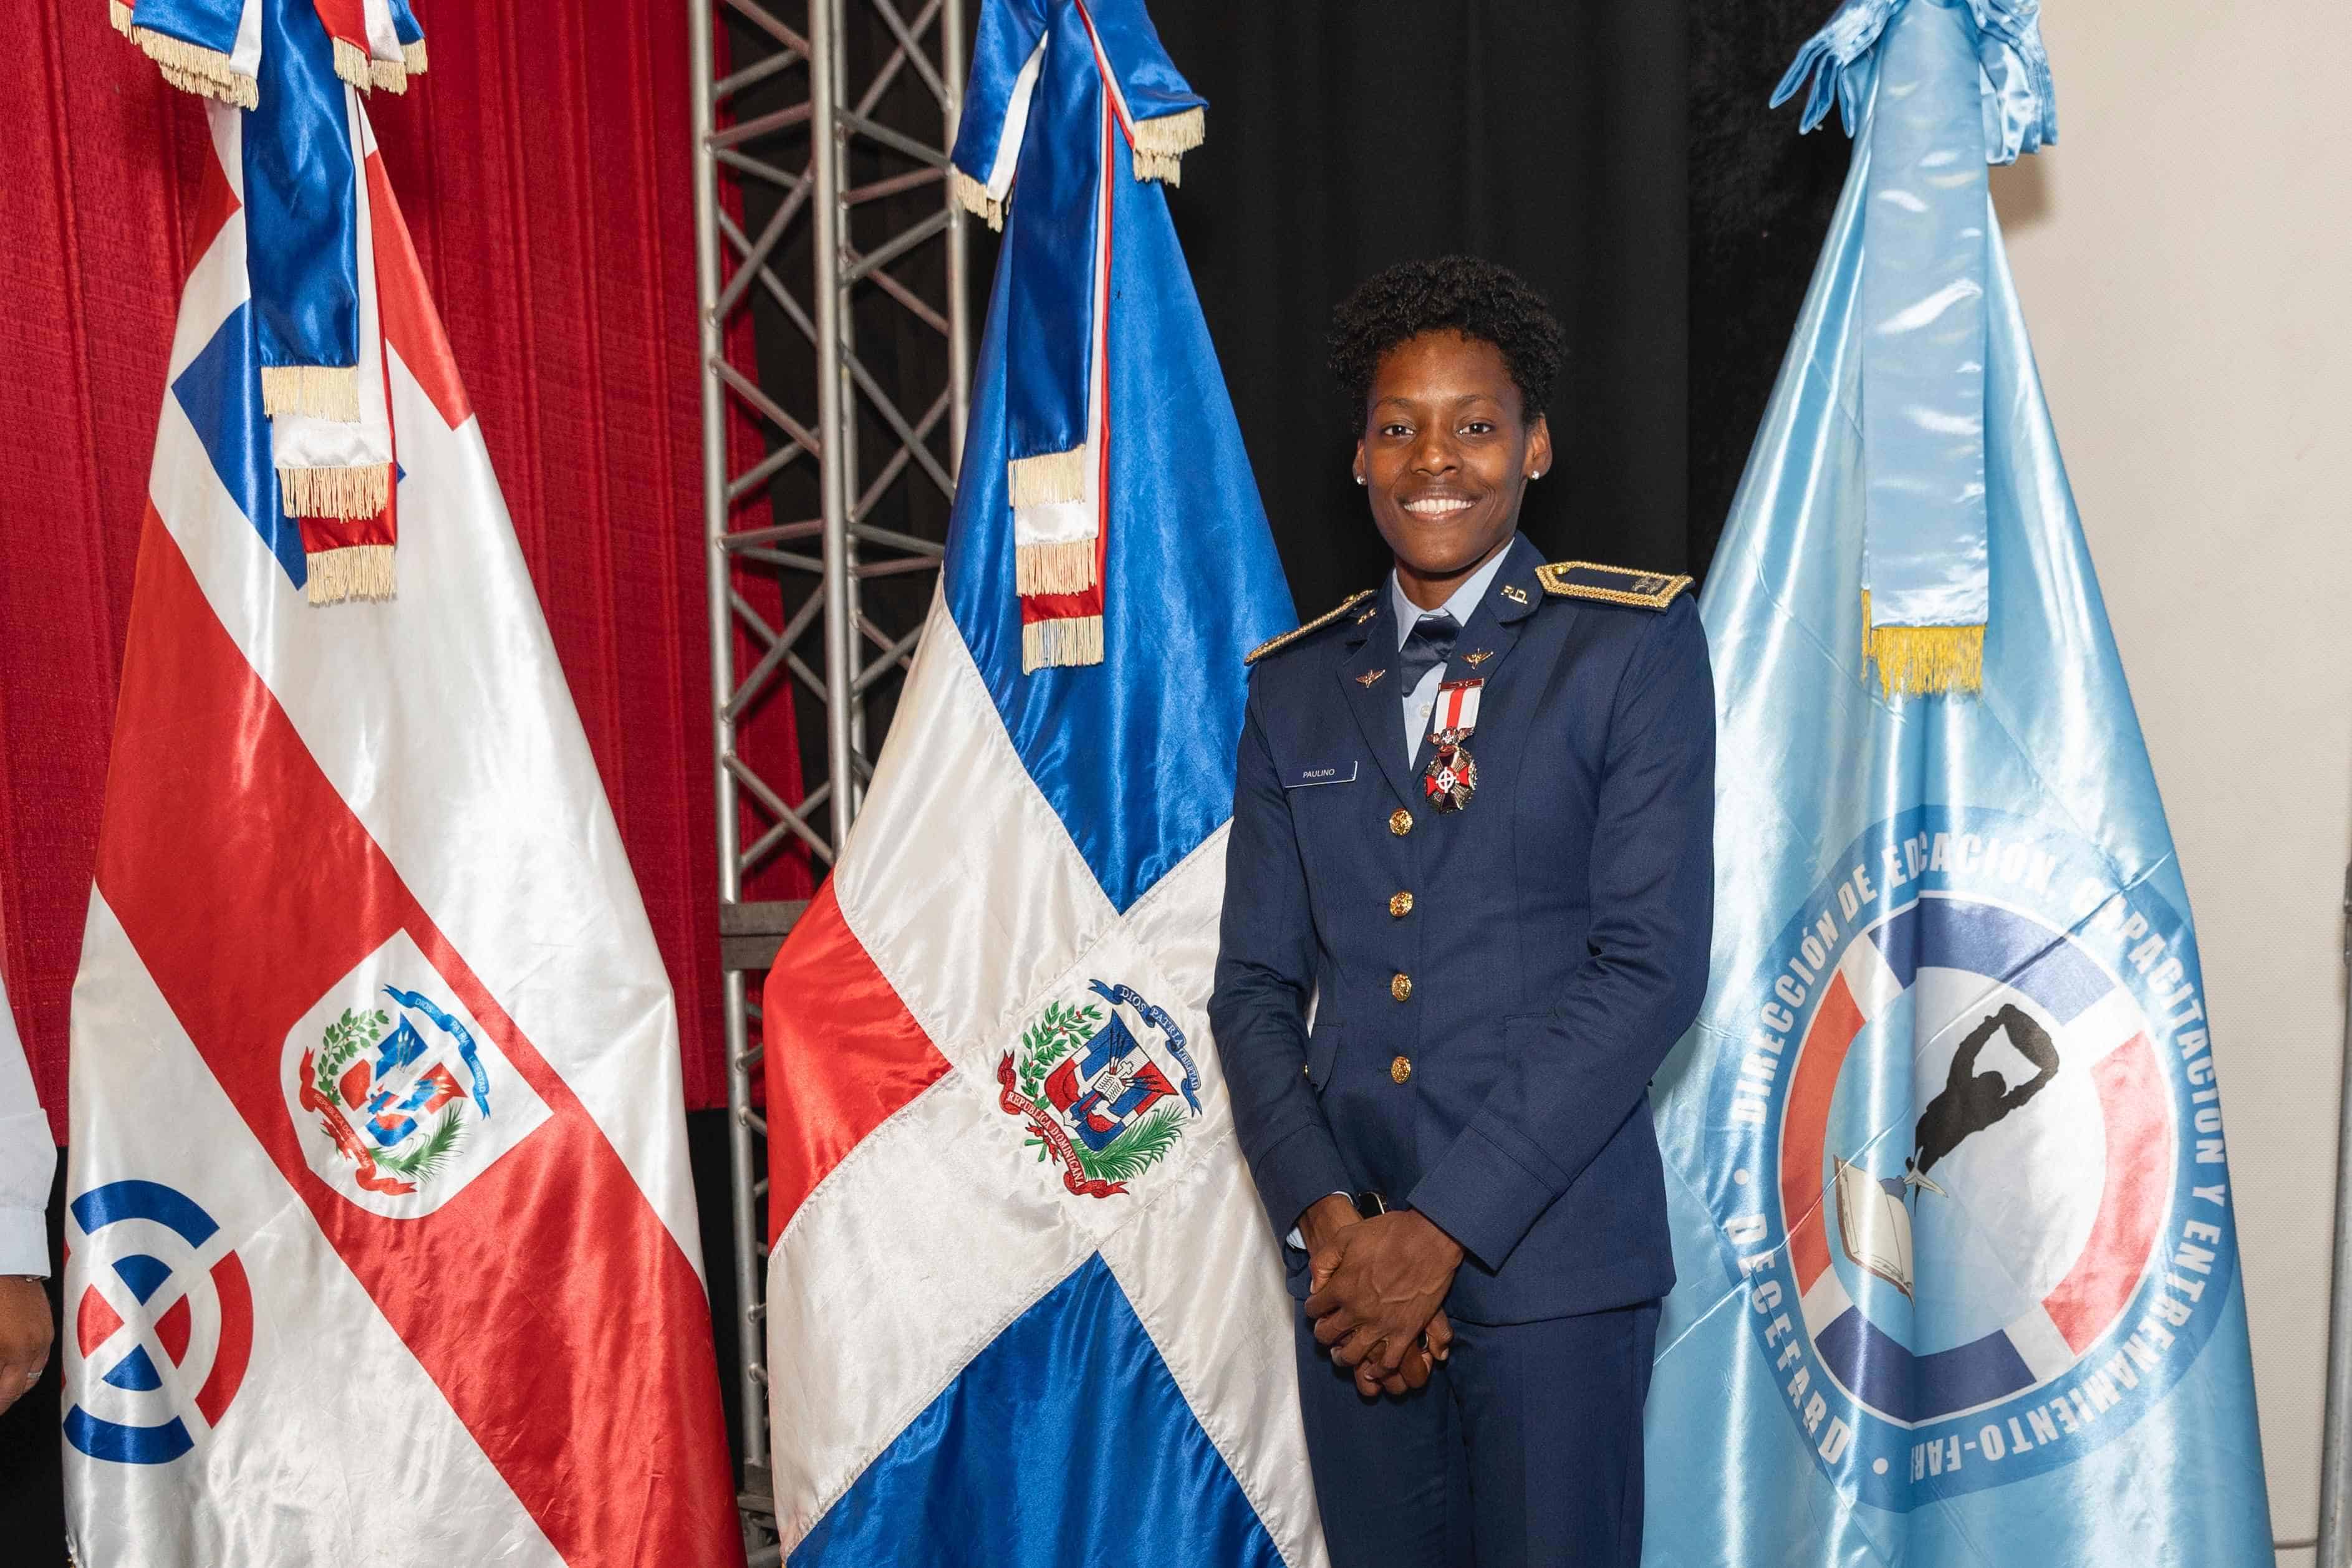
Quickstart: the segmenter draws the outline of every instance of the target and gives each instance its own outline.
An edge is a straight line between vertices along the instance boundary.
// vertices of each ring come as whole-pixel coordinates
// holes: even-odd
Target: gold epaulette
[[[1627,605],[1656,611],[1667,608],[1675,597],[1690,587],[1694,579],[1686,575],[1670,575],[1586,561],[1564,561],[1538,566],[1535,575],[1548,594]]]
[[[1273,638],[1259,645],[1245,655],[1244,664],[1250,664],[1327,626],[1374,596],[1376,590],[1366,590],[1352,595],[1334,609],[1290,632]]]

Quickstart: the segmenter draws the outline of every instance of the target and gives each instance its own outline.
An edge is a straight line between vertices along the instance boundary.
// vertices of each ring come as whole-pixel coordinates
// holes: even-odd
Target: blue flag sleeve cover
[[[1680,1284],[1667,1301],[1650,1402],[1646,1563],[1683,1565],[2244,1564],[2270,1560],[2270,1534],[2225,1138],[2189,899],[2065,475],[1981,171],[2053,136],[2048,70],[2030,6],[1859,0],[1806,47],[1781,96],[1811,83],[1807,128],[1837,102],[1854,138],[1853,164],[1702,599],[1720,702],[1717,925],[1708,1001],[1658,1083]],[[1942,654],[1866,647],[1871,591],[1945,607],[1906,618],[1942,632],[1980,615],[1975,679],[1921,679]],[[1956,438],[1937,447],[1873,404],[1948,370],[1978,388],[1933,410]],[[1927,228],[1882,246],[1875,202]],[[1885,496],[1906,489],[1936,504],[1891,513]]]

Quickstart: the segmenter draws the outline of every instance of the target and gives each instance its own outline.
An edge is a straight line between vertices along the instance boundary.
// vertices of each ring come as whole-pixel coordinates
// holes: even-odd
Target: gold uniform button
[[[1410,1058],[1402,1053],[1393,1058],[1391,1067],[1391,1075],[1393,1082],[1402,1085],[1409,1080],[1412,1072],[1412,1063]]]
[[[1413,824],[1413,820],[1409,810],[1400,808],[1392,812],[1389,820],[1389,828],[1393,836],[1402,837],[1411,833]]]
[[[1412,988],[1412,983],[1409,976],[1402,972],[1398,972],[1392,977],[1390,988],[1392,998],[1399,1002],[1403,1002],[1410,998]]]
[[[1400,891],[1392,895],[1388,904],[1389,911],[1392,917],[1401,918],[1411,913],[1414,904],[1413,895],[1408,891]]]

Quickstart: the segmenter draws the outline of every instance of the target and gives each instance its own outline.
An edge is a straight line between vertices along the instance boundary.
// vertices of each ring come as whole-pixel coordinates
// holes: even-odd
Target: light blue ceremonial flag
[[[1873,496],[1868,372],[1894,354],[1863,241],[1871,201],[1904,199],[1871,180],[1874,130],[1935,71],[1963,71],[1982,87],[1983,149],[1997,161],[2048,140],[2048,83],[2028,12],[1871,0],[1841,13],[1791,78],[1824,62],[1814,117],[1835,96],[1855,134],[1853,166],[1702,599],[1720,704],[1716,933],[1708,1001],[1658,1083],[1679,1284],[1666,1304],[1648,1415],[1647,1563],[1667,1565],[2238,1565],[2269,1562],[2270,1537],[2224,1133],[2188,896],[2065,476],[1989,197],[1957,215],[1945,257],[1976,247],[1947,297],[1983,352],[1942,361],[1980,378],[1982,401],[1956,423],[1958,461],[1982,468],[1987,622],[1979,694],[1891,694],[1864,656],[1864,563]],[[1983,188],[1982,172],[1927,158],[1918,179]]]

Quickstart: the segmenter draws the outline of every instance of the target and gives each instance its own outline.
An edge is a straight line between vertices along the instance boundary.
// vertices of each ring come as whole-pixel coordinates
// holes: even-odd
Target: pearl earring
[[[1354,476],[1355,481],[1360,486],[1363,486],[1367,483],[1365,476],[1361,474],[1358,474]]]

